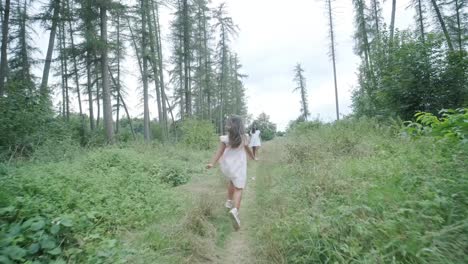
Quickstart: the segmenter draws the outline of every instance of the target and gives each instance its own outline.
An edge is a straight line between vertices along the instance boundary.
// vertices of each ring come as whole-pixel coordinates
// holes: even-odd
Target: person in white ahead
[[[248,145],[248,139],[244,132],[244,128],[241,117],[233,116],[226,121],[226,130],[228,131],[228,135],[224,135],[220,137],[220,144],[218,149],[211,162],[206,166],[209,170],[220,160],[221,170],[225,176],[229,180],[228,189],[228,198],[225,205],[230,211],[229,212],[234,222],[234,226],[237,231],[240,227],[239,211],[243,188],[245,188],[247,176],[247,153],[252,159],[256,160]]]
[[[254,124],[251,129],[250,133],[251,137],[249,146],[252,148],[253,154],[255,158],[256,156],[258,151],[261,146],[260,130],[258,130]]]

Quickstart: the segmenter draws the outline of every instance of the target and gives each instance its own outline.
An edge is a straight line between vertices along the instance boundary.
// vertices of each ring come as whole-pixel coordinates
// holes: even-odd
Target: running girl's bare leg
[[[234,192],[235,192],[235,188],[232,182],[230,181],[229,180],[228,191],[228,200],[233,200]]]
[[[243,189],[237,188],[235,187],[234,193],[233,195],[233,199],[234,207],[238,208],[236,209],[238,210],[240,209],[240,205],[242,196],[242,193]]]
[[[253,146],[252,148],[254,157],[256,157],[256,151],[257,147]]]

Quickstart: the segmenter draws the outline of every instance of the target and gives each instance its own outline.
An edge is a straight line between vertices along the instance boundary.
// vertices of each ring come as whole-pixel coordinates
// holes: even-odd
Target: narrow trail
[[[241,229],[237,232],[233,232],[225,243],[224,253],[219,263],[227,264],[260,263],[269,263],[269,260],[262,260],[257,258],[255,252],[255,246],[252,241],[254,229],[254,225],[258,224],[255,218],[256,216],[256,185],[258,181],[268,181],[271,175],[269,174],[274,173],[273,168],[280,164],[282,150],[282,146],[277,140],[263,145],[260,153],[259,154],[259,162],[250,162],[248,172],[248,177],[247,186],[243,194],[240,213],[241,221]]]
[[[204,254],[203,262],[196,261],[191,263],[241,264],[239,263],[263,263],[255,255],[255,247],[252,241],[255,225],[258,224],[256,220],[256,186],[257,180],[265,180],[262,178],[268,178],[275,171],[270,170],[272,160],[278,156],[276,152],[279,150],[277,144],[273,142],[268,142],[262,149],[259,155],[260,160],[256,162],[249,160],[247,185],[243,193],[240,212],[241,228],[239,231],[235,231],[227,209],[223,208],[226,197],[226,184],[219,170],[210,171],[208,175],[195,178],[187,185],[180,188],[184,191],[187,192],[193,201],[204,200],[212,210],[214,217],[218,222],[213,224],[219,227],[225,225],[228,231],[223,230],[225,237],[221,244],[210,246],[208,250]]]
[[[248,175],[248,181],[247,186],[243,193],[240,213],[241,223],[241,228],[238,232],[233,232],[225,244],[225,250],[219,263],[231,264],[244,263],[255,263],[255,259],[250,242],[250,234],[253,223],[253,212],[255,204],[255,181],[252,177],[256,177],[258,166],[256,163],[249,166]]]

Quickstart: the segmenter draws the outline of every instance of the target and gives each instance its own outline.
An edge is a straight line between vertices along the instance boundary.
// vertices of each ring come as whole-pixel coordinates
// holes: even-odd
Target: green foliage
[[[141,228],[167,219],[171,222],[172,216],[181,216],[183,206],[182,197],[169,187],[187,182],[190,175],[200,172],[200,153],[194,154],[188,151],[177,151],[171,147],[154,147],[143,145],[136,145],[132,147],[123,148],[117,147],[93,150],[85,155],[76,155],[74,159],[51,163],[44,162],[36,163],[29,162],[17,167],[0,165],[0,248],[1,262],[23,263],[28,261],[46,263],[65,260],[77,263],[100,263],[120,259],[120,255],[130,254],[122,248],[122,232],[136,228]],[[181,247],[173,243],[182,243],[172,239],[169,247]],[[172,157],[170,163],[166,156]]]
[[[452,110],[450,109],[439,111],[442,117],[439,118],[431,113],[419,112],[415,115],[416,121],[410,121],[404,122],[406,126],[402,129],[404,133],[417,137],[424,136],[432,136],[436,138],[449,140],[450,141],[460,141],[464,143],[468,142],[468,109],[463,109]]]
[[[168,160],[164,163],[164,167],[159,171],[159,176],[161,179],[161,181],[175,187],[176,186],[184,184],[188,182],[190,178],[187,170],[184,163],[182,163],[179,161],[172,161]]]
[[[214,125],[209,121],[203,120],[187,119],[182,122],[180,127],[182,134],[182,143],[192,148],[202,150],[207,150],[212,149],[216,146],[217,139]]]
[[[415,142],[393,135],[393,130],[371,120],[360,120],[352,119],[338,122],[332,125],[327,124],[298,132],[293,138],[282,141],[277,141],[279,145],[270,151],[276,160],[262,165],[264,173],[256,178],[258,221],[255,225],[259,256],[275,263],[464,263],[468,257],[465,247],[468,237],[468,206],[465,202],[468,198],[467,149],[451,142],[436,141],[431,137],[422,137]],[[290,166],[284,165],[285,160]]]
[[[318,120],[310,121],[297,120],[297,121],[290,122],[287,131],[288,134],[294,134],[301,135],[307,133],[309,130],[318,129],[323,125],[321,121]]]
[[[260,135],[262,140],[266,141],[271,140],[275,137],[276,133],[276,124],[272,123],[269,119],[270,119],[270,117],[264,113],[262,113],[254,120],[252,125],[254,125],[257,129],[261,131]]]
[[[468,58],[466,51],[460,52],[447,51],[444,42],[444,37],[433,33],[425,35],[425,43],[421,42],[421,37],[410,31],[396,32],[393,43],[389,43],[388,32],[382,31],[370,47],[371,66],[367,66],[364,59],[359,71],[359,87],[353,92],[353,106],[356,116],[367,116],[390,117],[398,116],[406,120],[411,119],[417,111],[429,112],[436,114],[438,110],[442,109],[463,107],[468,101],[468,84],[467,80]]]

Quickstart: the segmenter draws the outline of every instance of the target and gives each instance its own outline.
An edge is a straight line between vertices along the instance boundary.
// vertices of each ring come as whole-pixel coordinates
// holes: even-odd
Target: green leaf
[[[1,216],[12,214],[14,211],[15,213],[15,207],[11,206],[6,207],[0,208],[0,215],[3,215]]]
[[[46,236],[40,241],[41,248],[42,247],[44,249],[52,249],[56,247],[56,241],[52,237]]]
[[[60,223],[62,225],[66,227],[72,227],[73,225],[73,224],[72,220],[68,218],[65,218],[61,220]]]
[[[3,252],[4,254],[8,255],[11,259],[16,260],[22,260],[22,258],[26,256],[27,252],[26,250],[17,246],[10,246],[6,248],[5,248]]]
[[[45,226],[45,221],[42,219],[40,219],[35,222],[31,224],[31,227],[30,225],[31,230],[36,231],[42,230]]]
[[[56,235],[60,230],[60,226],[61,225],[53,224],[50,230],[51,234]]]
[[[54,249],[47,252],[48,254],[55,255],[60,255],[62,251],[60,247],[58,247],[54,248]]]
[[[35,254],[39,251],[40,247],[39,243],[34,243],[30,245],[28,249],[28,253],[31,254]]]
[[[0,255],[0,263],[5,264],[13,264],[13,262],[6,256]]]

